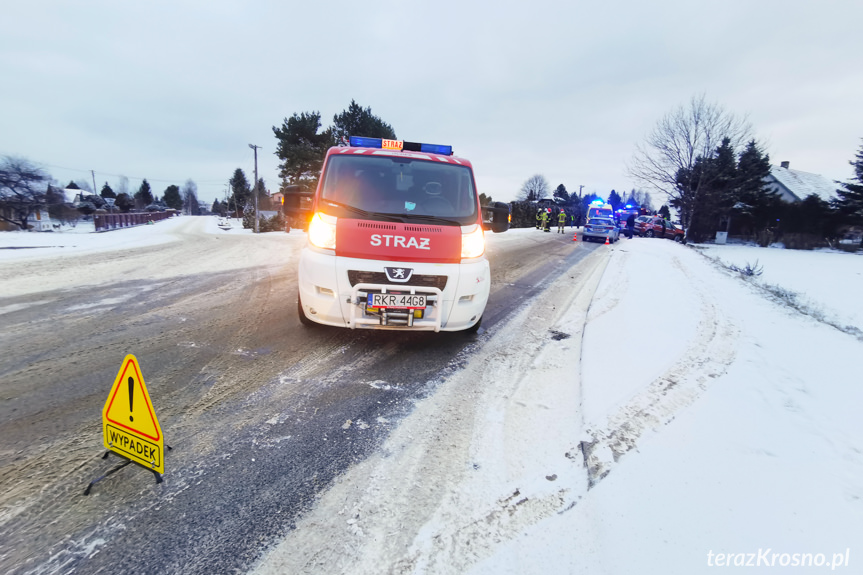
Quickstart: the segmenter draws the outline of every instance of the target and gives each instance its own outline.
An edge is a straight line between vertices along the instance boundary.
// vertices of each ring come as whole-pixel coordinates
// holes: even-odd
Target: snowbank
[[[706,256],[719,259],[724,265],[735,265],[744,269],[748,263],[751,267],[757,263],[763,273],[754,280],[760,285],[777,286],[797,293],[801,302],[815,311],[824,313],[832,320],[855,326],[863,331],[863,305],[860,300],[860,288],[863,281],[863,258],[860,254],[826,250],[806,251],[731,245],[705,245],[697,246]]]
[[[863,344],[858,338],[791,308],[690,248],[667,241],[635,238],[595,251],[596,259],[584,260],[487,338],[464,369],[454,374],[396,428],[379,454],[359,464],[329,489],[290,535],[255,567],[253,573],[465,573],[482,574],[709,573],[729,563],[780,567],[794,562],[814,565],[793,572],[857,571],[863,527],[863,430],[858,413],[863,393],[856,371]],[[768,262],[778,277],[802,265],[823,265],[828,278],[851,259],[809,260],[829,254],[791,253],[784,265]],[[811,281],[806,294],[817,301],[831,302],[832,284]],[[519,231],[490,241],[531,241]],[[845,274],[851,289],[863,289],[863,277]]]
[[[586,426],[621,425],[631,445],[616,445],[605,476],[573,507],[536,524],[473,568],[472,573],[708,573],[727,562],[779,567],[796,562],[813,567],[792,572],[816,572],[835,565],[840,572],[858,572],[863,531],[863,432],[858,413],[863,397],[856,363],[863,350],[859,339],[766,299],[732,273],[716,268],[690,249],[667,242],[635,240],[616,247],[592,306],[585,332],[582,382]],[[777,281],[805,265],[818,266],[828,274],[838,271],[860,293],[862,276],[844,273],[852,258],[833,258],[831,253],[784,252],[781,259],[766,257]],[[679,335],[710,330],[707,319],[717,328],[706,353],[681,352]],[[809,281],[806,293],[816,301],[831,301],[832,283]],[[629,313],[630,302],[643,299],[660,304],[635,317]],[[667,379],[652,403],[647,401],[658,370],[672,365],[658,380]],[[665,399],[687,385],[693,394],[679,406]],[[649,329],[620,329],[624,315],[629,325],[653,326]],[[752,258],[774,250],[754,250],[737,255]],[[716,353],[725,353],[725,361],[716,362]],[[668,306],[668,297],[681,303]]]

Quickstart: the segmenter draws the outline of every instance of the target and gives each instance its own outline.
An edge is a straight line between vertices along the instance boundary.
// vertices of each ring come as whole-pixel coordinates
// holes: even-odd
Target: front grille
[[[423,226],[411,225],[405,225],[404,228],[405,231],[425,233],[442,233],[444,228],[438,227]]]
[[[431,287],[439,289],[443,292],[447,283],[448,277],[443,275],[431,275],[413,274],[408,282],[399,283],[390,281],[384,272],[378,272],[354,270],[348,270],[348,279],[352,287],[361,283],[419,287]]]
[[[361,221],[357,223],[357,227],[360,228],[380,229],[387,230],[396,230],[398,229],[395,224],[385,223],[371,222]]]

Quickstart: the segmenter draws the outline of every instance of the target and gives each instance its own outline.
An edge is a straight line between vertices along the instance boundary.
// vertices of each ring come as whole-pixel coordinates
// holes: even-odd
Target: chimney
[[[781,168],[790,169],[790,162],[788,161],[784,161],[780,163]]]

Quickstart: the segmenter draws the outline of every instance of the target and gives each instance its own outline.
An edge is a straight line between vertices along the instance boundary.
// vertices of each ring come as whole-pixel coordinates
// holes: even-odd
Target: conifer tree
[[[183,199],[181,195],[179,187],[176,185],[172,184],[165,189],[163,196],[164,203],[171,209],[179,210],[183,208]]]
[[[851,182],[842,183],[843,189],[837,189],[838,198],[834,201],[834,205],[847,223],[854,224],[863,224],[863,146],[862,144],[855,157],[855,159],[849,162],[854,168],[855,174]]]
[[[615,190],[611,190],[608,198],[608,202],[612,207],[615,212],[622,204],[622,198]]]
[[[568,204],[570,201],[570,195],[562,183],[554,190],[553,197],[557,198]]]
[[[345,141],[350,135],[390,139],[396,139],[396,134],[391,126],[373,114],[370,106],[364,109],[352,99],[348,109],[334,116],[331,130],[336,144]]]
[[[769,155],[763,153],[754,140],[750,140],[746,147],[739,156],[737,174],[737,193],[732,216],[740,220],[739,228],[749,227],[751,232],[758,234],[767,228],[775,219],[781,208],[779,196],[765,185],[765,179],[770,175],[770,164]]]
[[[134,196],[136,204],[136,207],[140,209],[151,204],[154,200],[150,185],[145,178]]]

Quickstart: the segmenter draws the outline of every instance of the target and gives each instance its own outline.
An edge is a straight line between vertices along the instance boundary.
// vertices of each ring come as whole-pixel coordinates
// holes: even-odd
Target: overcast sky
[[[57,181],[84,180],[117,187],[118,175],[125,175],[133,192],[146,177],[159,196],[169,184],[195,180],[203,203],[224,197],[228,179],[238,166],[253,178],[253,153],[248,144],[259,145],[258,169],[272,192],[280,186],[273,128],[294,113],[319,111],[325,128],[354,99],[394,128],[400,139],[453,145],[456,154],[473,161],[479,190],[504,202],[514,199],[523,182],[538,172],[552,185],[602,194],[642,187],[626,173],[635,146],[664,114],[700,94],[735,114],[747,116],[774,164],[788,160],[792,167],[841,181],[852,178],[851,160],[863,142],[863,1],[800,0],[652,1],[408,2],[296,2],[152,1],[145,2],[32,0],[5,3],[0,24],[0,155],[21,156],[43,166]],[[655,208],[664,199],[654,193]]]

